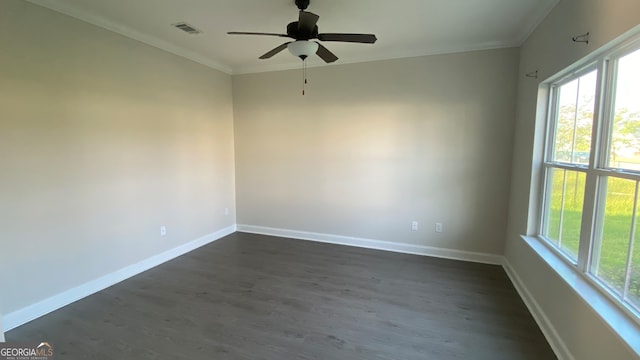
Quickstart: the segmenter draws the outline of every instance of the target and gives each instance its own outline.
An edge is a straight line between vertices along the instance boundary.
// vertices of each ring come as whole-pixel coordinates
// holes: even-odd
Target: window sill
[[[638,341],[640,330],[640,325],[615,303],[602,293],[600,289],[595,286],[581,273],[548,247],[542,240],[532,236],[522,236],[525,242],[579,295],[596,313],[600,315],[607,325],[615,331],[638,356],[640,356],[640,341]]]

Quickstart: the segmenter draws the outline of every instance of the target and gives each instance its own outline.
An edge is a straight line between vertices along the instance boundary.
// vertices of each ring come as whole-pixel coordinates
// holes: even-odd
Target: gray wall
[[[539,170],[537,166],[542,156],[541,141],[534,142],[538,82],[560,71],[640,23],[640,3],[636,0],[562,0],[521,48],[516,127],[514,138],[514,153],[506,250],[506,257],[559,334],[562,340],[576,359],[630,359],[636,357],[620,339],[587,304],[536,255],[521,238],[521,234],[535,234],[535,222],[530,220],[530,215],[535,214],[537,197],[530,198],[530,189],[538,189]],[[571,43],[571,37],[588,31],[592,34],[589,45]],[[540,74],[539,81],[524,77],[526,73],[538,69]],[[542,134],[542,120],[536,129]]]
[[[0,5],[0,159],[0,313],[7,314],[111,272],[234,224],[234,174],[232,93],[230,76],[71,18],[19,0],[1,0]],[[168,226],[168,237],[159,238],[159,225]],[[224,207],[231,208],[231,216],[224,216]]]
[[[233,76],[233,84],[238,224],[338,235],[496,254],[503,253],[509,184],[518,56],[518,49],[503,49],[334,66],[309,69],[307,95],[301,96],[301,70]],[[444,234],[435,234],[434,222],[444,222]],[[420,230],[412,233],[410,226],[412,220],[419,220]]]

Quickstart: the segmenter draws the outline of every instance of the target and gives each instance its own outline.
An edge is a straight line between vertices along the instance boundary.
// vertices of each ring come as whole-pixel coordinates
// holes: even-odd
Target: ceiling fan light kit
[[[301,41],[296,41],[288,43],[287,47],[291,54],[298,57],[304,61],[308,57],[317,53],[319,47],[318,43],[310,41],[300,40]]]

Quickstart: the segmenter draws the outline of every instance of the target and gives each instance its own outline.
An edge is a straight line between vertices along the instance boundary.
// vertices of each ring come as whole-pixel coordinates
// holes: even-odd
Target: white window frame
[[[636,308],[624,299],[629,287],[629,260],[633,246],[633,231],[640,231],[636,223],[636,204],[631,222],[630,242],[627,251],[627,274],[622,294],[618,295],[603,281],[591,273],[591,269],[598,233],[602,231],[603,225],[606,188],[601,182],[606,177],[626,179],[636,181],[636,200],[640,185],[640,171],[623,170],[608,166],[614,106],[617,59],[640,49],[640,36],[636,35],[634,38],[604,52],[599,53],[577,66],[559,74],[543,84],[548,90],[548,97],[546,105],[547,113],[545,120],[544,141],[544,151],[540,183],[541,189],[539,198],[537,235],[538,239],[567,265],[575,270],[593,286],[626,313],[636,324],[640,324],[640,307]],[[588,165],[553,161],[557,115],[558,93],[556,89],[594,70],[597,70],[596,92],[591,144],[591,154]],[[550,169],[556,169],[580,172],[585,174],[585,190],[578,252],[576,261],[551,240],[543,236],[548,222],[548,194],[551,177],[547,176]]]

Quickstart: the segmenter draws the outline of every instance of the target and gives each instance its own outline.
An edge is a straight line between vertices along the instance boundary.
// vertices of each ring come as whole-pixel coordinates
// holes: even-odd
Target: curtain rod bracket
[[[525,76],[531,78],[536,78],[537,80],[538,76],[538,70],[535,70],[535,71],[527,73],[526,75],[525,73]]]
[[[588,31],[587,33],[572,37],[572,41],[578,43],[582,43],[589,44],[589,38],[590,34]]]

